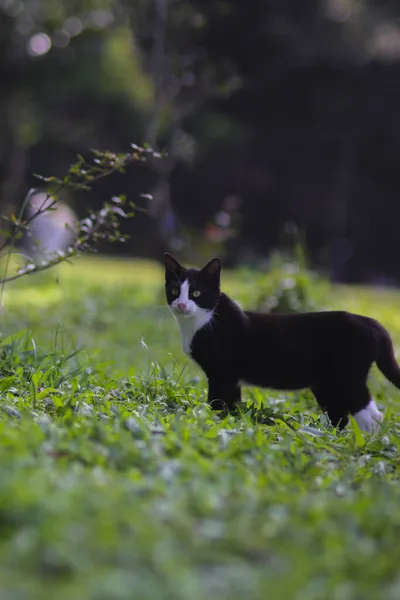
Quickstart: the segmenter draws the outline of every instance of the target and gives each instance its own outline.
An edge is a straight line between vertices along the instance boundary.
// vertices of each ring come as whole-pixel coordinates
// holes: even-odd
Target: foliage
[[[313,273],[305,268],[302,268],[294,261],[285,262],[279,254],[275,254],[271,259],[269,273],[265,278],[256,301],[256,309],[269,312],[293,313],[307,311],[316,310],[323,300],[324,296],[328,290],[328,283],[324,286],[320,279]]]
[[[131,234],[148,227],[143,237],[151,240],[147,247],[137,234],[124,250],[158,257],[161,244],[186,243],[181,229],[200,231],[218,210],[227,195],[237,194],[242,200],[243,222],[234,258],[246,247],[264,257],[277,247],[277,232],[285,219],[293,219],[310,231],[312,260],[329,268],[337,279],[362,275],[375,278],[383,272],[397,274],[398,264],[391,249],[397,234],[397,109],[399,102],[397,88],[399,46],[398,7],[394,1],[352,0],[288,0],[284,2],[208,2],[204,0],[81,0],[0,0],[0,75],[7,84],[0,89],[0,213],[15,214],[32,183],[31,172],[60,173],[76,152],[86,153],[90,147],[106,147],[120,153],[132,139],[168,148],[169,158],[145,185],[139,177],[126,178],[125,184],[134,196],[161,183],[149,212],[158,226],[142,215],[128,225]],[[82,215],[110,197],[106,182],[76,203]]]
[[[62,194],[66,189],[72,192],[83,191],[89,191],[94,183],[117,172],[121,173],[133,162],[145,162],[149,158],[158,159],[162,156],[147,147],[142,147],[132,144],[132,151],[124,154],[117,154],[107,151],[93,151],[93,160],[89,162],[83,157],[79,156],[77,162],[71,165],[64,178],[36,176],[47,185],[48,189],[40,206],[30,212],[26,212],[31,196],[36,190],[31,190],[23,205],[19,216],[3,217],[4,221],[8,221],[10,225],[9,229],[3,232],[3,241],[0,247],[0,257],[5,259],[5,269],[0,281],[1,286],[25,275],[39,272],[51,268],[84,252],[96,250],[101,243],[124,242],[127,238],[120,233],[120,225],[121,219],[126,219],[133,214],[125,212],[126,197],[115,196],[108,202],[103,205],[100,210],[91,212],[89,216],[81,221],[73,242],[65,251],[58,250],[53,255],[49,254],[39,261],[35,262],[25,259],[25,264],[13,275],[8,274],[11,255],[15,252],[15,244],[25,235],[32,236],[32,224],[44,214],[56,209]],[[135,208],[131,201],[130,208]]]
[[[63,598],[129,599],[134,595],[144,600],[267,597],[294,600],[398,598],[400,495],[398,478],[400,393],[373,372],[370,384],[378,403],[388,412],[383,431],[377,440],[351,430],[338,434],[328,427],[309,395],[246,389],[242,415],[221,420],[204,405],[205,383],[195,366],[187,364],[179,346],[178,333],[162,298],[162,270],[158,265],[128,261],[104,260],[94,255],[6,286],[2,319],[1,435],[2,475],[0,479],[1,543],[1,591],[4,598]],[[329,297],[331,308],[349,307],[382,319],[400,344],[399,293],[333,288]],[[258,284],[256,277],[225,273],[222,286],[240,302],[255,295]],[[259,417],[268,417],[268,426],[251,418],[257,405]],[[15,330],[27,326],[26,331],[16,336]]]
[[[262,311],[282,313],[292,313],[316,310],[326,303],[329,290],[329,283],[324,281],[307,267],[303,245],[296,245],[294,253],[284,254],[276,252],[270,257],[268,272],[260,286],[255,308]]]
[[[257,282],[255,287],[256,292],[253,298],[246,298],[252,309],[268,312],[292,313],[318,310],[325,307],[329,300],[329,293],[331,289],[329,282],[310,269],[304,238],[293,224],[288,224],[285,228],[283,237],[280,244],[281,250],[273,252],[269,258],[268,262],[256,262],[252,271],[243,269],[242,274],[247,284],[253,280]]]

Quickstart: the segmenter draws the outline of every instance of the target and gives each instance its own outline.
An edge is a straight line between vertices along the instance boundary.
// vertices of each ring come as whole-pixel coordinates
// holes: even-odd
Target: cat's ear
[[[219,258],[215,258],[210,261],[201,269],[201,273],[205,275],[208,278],[219,282],[221,270],[221,262]]]
[[[170,254],[166,253],[165,252],[164,257],[166,273],[170,273],[176,275],[177,275],[182,271],[182,267],[177,260],[173,258]]]

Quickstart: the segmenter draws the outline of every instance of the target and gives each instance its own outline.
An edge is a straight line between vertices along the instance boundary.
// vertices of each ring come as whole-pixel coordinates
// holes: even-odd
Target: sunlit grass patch
[[[297,600],[397,598],[400,592],[398,580],[400,517],[399,461],[400,457],[400,393],[373,370],[370,386],[380,407],[388,412],[380,434],[373,439],[350,427],[342,434],[332,429],[309,392],[289,393],[255,389],[245,389],[243,405],[236,415],[222,418],[205,404],[206,383],[200,371],[183,355],[177,330],[163,299],[163,267],[147,262],[92,257],[35,278],[28,277],[6,288],[1,316],[0,439],[1,470],[0,477],[0,593],[6,598],[75,598],[160,600],[270,598]],[[400,344],[399,293],[339,286],[324,296],[324,308],[346,308],[381,319]],[[224,273],[225,289],[245,306],[251,305],[266,274]]]

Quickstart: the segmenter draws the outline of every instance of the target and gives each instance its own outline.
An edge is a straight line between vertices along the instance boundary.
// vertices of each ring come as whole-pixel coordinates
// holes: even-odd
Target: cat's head
[[[201,311],[212,311],[217,305],[220,295],[220,282],[221,264],[219,259],[215,258],[210,261],[201,269],[184,268],[179,262],[166,252],[165,257],[165,285],[167,301],[172,312],[177,316],[190,318],[195,316]]]

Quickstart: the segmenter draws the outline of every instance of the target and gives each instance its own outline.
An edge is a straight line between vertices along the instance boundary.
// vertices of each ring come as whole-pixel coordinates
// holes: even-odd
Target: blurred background
[[[0,0],[0,214],[16,213],[30,188],[39,185],[33,174],[63,176],[78,153],[88,157],[92,148],[126,153],[132,143],[149,143],[153,148],[168,151],[168,158],[148,166],[138,165],[96,183],[91,191],[65,198],[59,221],[85,216],[89,207],[97,208],[115,194],[123,194],[146,209],[126,224],[129,242],[102,251],[158,259],[166,249],[186,260],[199,261],[218,252],[229,266],[265,264],[274,249],[284,249],[301,235],[312,267],[325,273],[334,281],[400,284],[399,236],[400,78],[400,3],[393,0],[103,0]],[[144,191],[154,197],[149,202],[139,196]]]

